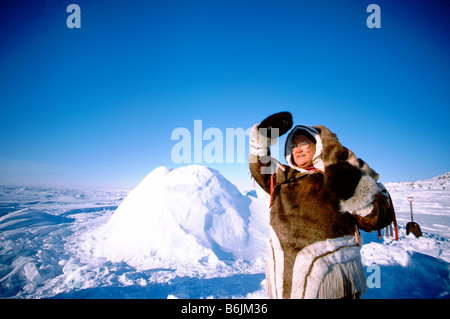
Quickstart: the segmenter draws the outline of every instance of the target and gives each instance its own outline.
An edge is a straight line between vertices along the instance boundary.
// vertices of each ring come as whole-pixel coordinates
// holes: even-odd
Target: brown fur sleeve
[[[379,176],[369,165],[362,160],[357,158],[355,154],[349,149],[343,146],[339,141],[338,137],[325,126],[319,125],[315,128],[319,130],[323,146],[322,157],[326,173],[328,167],[337,163],[346,162],[359,169],[364,177],[355,191],[354,195],[348,200],[340,200],[341,211],[348,211],[354,215],[360,228],[366,231],[378,230],[387,226],[392,222],[393,214],[393,210],[388,203],[389,200],[383,196],[378,187],[376,182]]]
[[[249,166],[252,176],[255,180],[261,187],[264,190],[268,193],[270,193],[271,174],[281,170],[280,168],[277,168],[278,161],[270,156],[270,146],[271,142],[265,141],[263,136],[260,135],[256,124],[252,129],[250,135],[250,147]]]
[[[369,232],[375,230],[379,230],[387,226],[392,223],[393,219],[393,207],[391,207],[392,203],[389,204],[388,201],[380,192],[376,196],[372,208],[371,212],[365,216],[361,216],[357,214],[354,214],[358,224],[359,228],[365,231]]]
[[[262,157],[250,154],[249,162],[249,166],[250,170],[252,176],[261,188],[268,193],[270,193],[270,182],[271,174],[264,173],[266,169],[270,169],[270,165],[264,164],[268,162],[270,163],[271,159],[270,155],[268,156]]]
[[[361,169],[365,174],[371,176],[376,182],[379,177],[378,173],[373,170],[369,165],[362,160],[357,158],[355,154],[349,149],[343,146],[339,141],[335,133],[331,132],[327,127],[321,125],[317,125],[315,128],[319,131],[322,140],[323,148],[322,155],[322,159],[324,163],[325,168],[333,164],[340,162],[346,161],[352,165]]]
[[[315,126],[320,132],[323,148],[322,154],[322,158],[325,167],[340,162],[347,161],[351,164],[355,166],[359,166],[357,162],[356,157],[353,152],[352,152],[341,144],[335,133],[331,132],[327,127],[321,125]]]

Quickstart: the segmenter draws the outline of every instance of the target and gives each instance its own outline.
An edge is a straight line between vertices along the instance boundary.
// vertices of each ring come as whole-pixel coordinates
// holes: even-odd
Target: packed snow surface
[[[267,196],[259,189],[243,194],[217,171],[203,166],[193,165],[171,170],[164,167],[156,168],[132,191],[0,186],[0,298],[267,298],[264,287],[264,259],[268,232],[269,212]],[[368,281],[374,281],[363,298],[449,298],[450,250],[450,173],[423,181],[385,183],[392,196],[399,226],[399,242],[389,237],[378,238],[377,233],[363,233],[362,257]],[[407,196],[413,196],[414,221],[420,225],[425,236],[418,238],[405,234],[406,223],[410,221],[410,203]]]

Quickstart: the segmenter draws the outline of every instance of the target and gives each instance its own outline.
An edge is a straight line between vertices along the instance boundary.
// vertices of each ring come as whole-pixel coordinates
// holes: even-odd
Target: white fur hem
[[[365,273],[361,262],[360,247],[354,236],[346,236],[338,238],[330,239],[314,243],[304,248],[297,254],[294,265],[290,298],[340,298],[348,296],[349,294],[362,293],[366,291]],[[284,254],[277,236],[272,227],[270,227],[270,237],[266,261],[266,287],[270,298],[280,299],[283,298],[284,269]]]
[[[311,299],[312,298],[341,298],[350,293],[364,292],[366,288],[364,270],[361,261],[360,248],[354,236],[345,236],[343,237],[317,242],[306,247],[299,252],[296,258],[293,271],[291,298]],[[350,291],[344,291],[344,280],[350,281],[351,285]]]
[[[270,225],[270,235],[266,261],[266,286],[268,294],[271,299],[282,299],[283,293],[283,284],[284,262],[284,253],[282,249],[281,245],[272,227]]]
[[[342,212],[348,212],[353,214],[357,214],[363,216],[370,214],[369,208],[372,206],[372,203],[375,196],[380,190],[377,182],[373,179],[367,175],[363,175],[360,180],[356,188],[353,196],[349,199],[340,201],[340,207]]]

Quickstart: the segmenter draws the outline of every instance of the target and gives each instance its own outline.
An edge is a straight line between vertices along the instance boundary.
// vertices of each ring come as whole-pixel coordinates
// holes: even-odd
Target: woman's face
[[[301,168],[307,168],[313,166],[313,158],[316,151],[316,146],[314,142],[313,142],[307,137],[303,135],[296,135],[293,140],[292,149],[292,157],[295,165]]]

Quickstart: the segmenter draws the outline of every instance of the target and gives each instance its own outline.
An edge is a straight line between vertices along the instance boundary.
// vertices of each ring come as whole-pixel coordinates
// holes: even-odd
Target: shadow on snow
[[[59,299],[73,299],[77,298],[94,299],[98,298],[107,299],[120,299],[124,298],[135,299],[165,299],[170,295],[183,299],[216,298],[229,298],[239,296],[245,297],[247,294],[252,293],[261,289],[261,281],[265,278],[264,274],[239,274],[227,277],[219,277],[206,279],[187,277],[177,277],[166,283],[154,283],[143,286],[136,285],[120,287],[114,286],[89,288],[80,290],[76,290],[56,295],[52,298]]]

